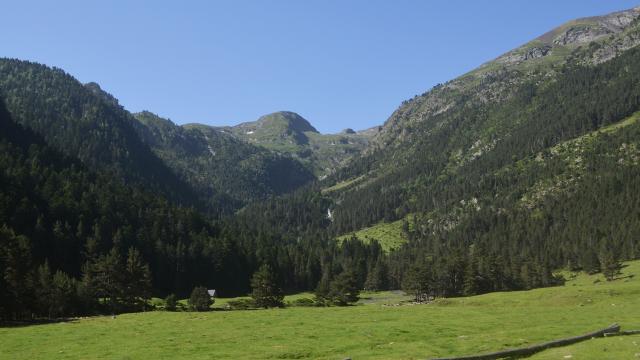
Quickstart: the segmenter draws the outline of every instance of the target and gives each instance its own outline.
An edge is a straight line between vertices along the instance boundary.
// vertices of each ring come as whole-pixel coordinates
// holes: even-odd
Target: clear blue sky
[[[0,56],[31,60],[62,68],[83,82],[95,81],[112,94],[130,111],[150,110],[179,123],[197,122],[218,125],[254,120],[264,114],[280,110],[296,111],[308,119],[322,132],[336,132],[347,127],[361,129],[382,124],[401,101],[466,72],[570,19],[620,10],[640,5],[640,1],[611,0],[461,1],[362,0],[218,1],[118,1],[15,0],[3,2],[2,9]]]

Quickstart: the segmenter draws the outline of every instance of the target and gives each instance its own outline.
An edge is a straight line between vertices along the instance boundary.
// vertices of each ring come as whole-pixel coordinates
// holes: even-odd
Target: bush
[[[250,299],[240,299],[236,300],[232,300],[227,303],[227,308],[233,310],[243,310],[254,309],[256,308],[256,304],[254,300]]]
[[[188,301],[189,302],[189,306],[192,310],[197,311],[208,311],[213,302],[207,291],[206,287],[198,287],[194,288]]]
[[[289,306],[298,307],[310,307],[317,306],[316,302],[314,302],[314,300],[307,298],[301,298],[292,301],[288,303]]]
[[[169,294],[165,299],[165,310],[170,311],[176,311],[177,305],[177,299],[175,294]]]

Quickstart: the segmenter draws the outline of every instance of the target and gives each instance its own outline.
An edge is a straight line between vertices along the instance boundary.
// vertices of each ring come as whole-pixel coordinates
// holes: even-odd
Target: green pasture
[[[219,310],[204,313],[159,311],[120,315],[116,317],[96,317],[55,324],[0,328],[0,359],[345,359],[427,359],[431,357],[479,353],[532,344],[593,331],[618,322],[624,330],[640,329],[640,278],[640,261],[627,263],[620,278],[612,282],[605,282],[600,275],[564,273],[568,280],[565,286],[516,292],[495,293],[466,298],[440,299],[430,304],[412,305],[401,292],[364,293],[359,305],[341,308],[293,307],[281,309],[230,311]],[[640,357],[640,336],[622,336],[587,341],[566,347],[553,349],[535,355],[533,359],[632,359]],[[228,299],[219,299],[214,307],[223,308]],[[311,298],[311,293],[297,296]]]

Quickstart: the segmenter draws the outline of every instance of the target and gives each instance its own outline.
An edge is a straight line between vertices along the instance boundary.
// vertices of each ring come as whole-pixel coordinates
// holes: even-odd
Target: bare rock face
[[[605,27],[614,32],[618,32],[631,24],[635,20],[640,16],[640,6],[630,10],[618,12],[603,16],[599,18],[600,24]]]
[[[591,58],[585,59],[585,63],[589,63],[596,64],[604,62],[609,60],[615,57],[620,53],[629,49],[636,46],[640,45],[640,34],[630,34],[614,42],[610,42],[603,44],[603,46],[594,52]]]
[[[607,35],[621,32],[640,16],[640,8],[635,8],[629,10],[617,12],[603,16],[581,19],[576,21],[575,25],[567,27],[556,36],[553,40],[553,44],[558,45],[562,45],[586,43],[590,42]]]
[[[532,59],[542,57],[547,55],[551,49],[551,46],[545,46],[541,47],[535,47],[528,50],[524,55],[524,60]]]
[[[586,43],[593,41],[601,37],[615,32],[605,27],[599,26],[595,27],[589,26],[574,26],[576,27],[571,27],[562,33],[553,40],[554,45],[562,45]]]
[[[543,57],[549,54],[552,48],[550,45],[545,45],[543,46],[536,46],[526,49],[523,51],[519,51],[508,53],[497,60],[502,63],[509,64],[513,64],[532,59]]]

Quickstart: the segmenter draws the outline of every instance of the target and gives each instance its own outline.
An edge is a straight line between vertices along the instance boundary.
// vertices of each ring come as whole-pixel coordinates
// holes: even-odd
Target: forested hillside
[[[4,316],[14,316],[35,311],[45,315],[50,303],[41,307],[35,301],[43,296],[38,291],[51,291],[61,298],[55,315],[100,311],[101,307],[95,303],[100,297],[120,295],[121,289],[107,286],[98,279],[122,282],[124,287],[133,280],[120,278],[127,254],[133,250],[141,269],[149,265],[148,281],[138,289],[143,292],[186,292],[195,284],[216,282],[229,291],[242,291],[243,287],[235,282],[235,276],[242,276],[242,262],[238,262],[239,252],[231,240],[222,236],[219,228],[213,225],[193,210],[173,206],[165,199],[138,186],[127,186],[107,172],[94,172],[78,161],[63,155],[46,144],[41,137],[13,122],[5,108],[0,106],[0,162],[2,170],[0,177],[1,188],[0,195],[0,272],[2,281],[0,307]],[[50,271],[56,282],[38,279],[42,272]],[[139,295],[122,294],[122,297]]]
[[[85,86],[62,70],[34,63],[11,59],[0,59],[0,92],[14,120],[32,129],[43,137],[49,144],[68,156],[78,159],[91,169],[109,171],[112,175],[130,183],[141,184],[161,193],[180,203],[198,205],[199,201],[197,194],[185,183],[178,178],[137,136],[133,128],[134,118],[120,106],[114,98],[106,96],[95,83]],[[218,203],[215,207],[221,207],[224,203]]]
[[[282,236],[277,228],[261,222],[258,218],[240,217],[214,223],[192,208],[178,207],[157,193],[140,185],[126,184],[107,170],[92,170],[78,160],[65,155],[48,145],[41,136],[13,121],[5,106],[0,102],[0,277],[0,319],[29,318],[33,316],[62,316],[138,310],[143,310],[143,301],[152,295],[165,296],[171,292],[185,297],[195,286],[202,285],[216,289],[223,295],[245,294],[249,289],[250,275],[263,264],[273,264],[279,284],[287,291],[314,289],[324,273],[341,264],[350,264],[356,258],[365,265],[375,262],[382,255],[379,246],[354,242],[352,248],[340,248],[327,236],[314,231],[313,236],[301,239]],[[313,199],[300,198],[304,205],[314,203]],[[311,229],[321,228],[316,223],[308,222]],[[308,213],[309,218],[326,219]]]
[[[363,228],[398,221],[403,223],[398,235],[407,244],[390,254],[387,265],[391,284],[398,286],[415,277],[423,279],[434,292],[450,295],[542,286],[555,283],[550,270],[566,267],[597,271],[615,260],[638,258],[640,204],[635,190],[638,186],[638,126],[634,113],[640,110],[640,50],[634,46],[640,43],[639,9],[605,16],[574,21],[463,76],[404,103],[389,119],[364,156],[356,158],[312,191],[320,192],[332,214],[332,221],[324,229],[334,236],[352,233]],[[286,224],[281,231],[296,229]],[[536,51],[543,44],[545,51]]]
[[[210,203],[216,204],[215,196],[222,194],[233,200],[232,208],[239,208],[251,202],[290,192],[314,179],[314,175],[295,159],[289,156],[277,154],[271,151],[249,144],[215,128],[203,125],[195,125],[179,126],[150,112],[142,112],[134,115],[142,126],[136,126],[141,137],[165,163],[196,189],[199,194],[208,198]]]

